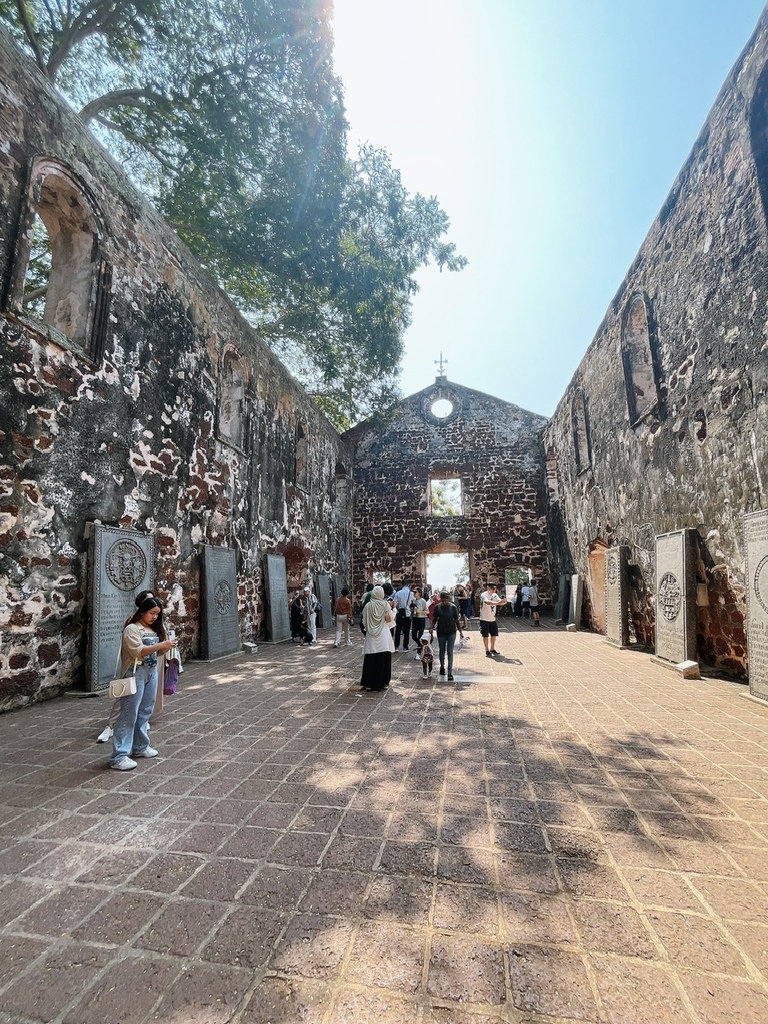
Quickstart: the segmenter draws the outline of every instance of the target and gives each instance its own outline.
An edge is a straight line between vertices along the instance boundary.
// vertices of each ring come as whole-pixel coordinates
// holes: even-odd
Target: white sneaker
[[[148,758],[152,758],[158,756],[158,750],[148,745],[144,750],[137,752],[133,752],[132,757]]]
[[[125,771],[137,768],[137,762],[126,756],[122,756],[118,761],[110,764],[111,768],[116,770]]]
[[[347,647],[348,646],[352,646],[352,641],[350,640],[346,642]]]
[[[108,726],[98,735],[96,742],[99,743],[104,743],[111,739],[113,735],[113,729]]]

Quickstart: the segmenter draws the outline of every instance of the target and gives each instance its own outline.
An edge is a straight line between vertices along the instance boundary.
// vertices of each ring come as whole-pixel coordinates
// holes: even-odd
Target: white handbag
[[[135,675],[137,666],[139,664],[138,660],[134,660],[132,672],[129,676],[117,677],[118,672],[121,659],[121,649],[119,646],[115,668],[115,678],[111,679],[109,683],[109,693],[111,698],[116,699],[136,694],[137,688]]]

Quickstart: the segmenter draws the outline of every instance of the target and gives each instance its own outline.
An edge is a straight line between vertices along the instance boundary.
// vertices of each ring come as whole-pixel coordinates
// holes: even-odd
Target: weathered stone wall
[[[0,280],[3,302],[0,318],[0,710],[54,693],[83,679],[87,574],[85,530],[89,520],[154,532],[157,544],[156,589],[169,600],[187,653],[199,651],[199,544],[226,544],[237,550],[239,602],[243,638],[256,635],[263,621],[262,564],[266,552],[285,552],[289,565],[289,582],[298,583],[317,569],[349,578],[350,490],[345,479],[352,457],[331,426],[162,221],[37,72],[0,31]],[[70,173],[90,205],[100,257],[111,269],[108,315],[99,353],[68,331],[77,316],[78,284],[74,277],[54,327],[23,312],[19,299],[19,267],[37,194],[29,177],[41,154]],[[49,185],[45,201],[60,201],[62,192]]]
[[[698,609],[698,650],[701,660],[737,676],[745,675],[743,514],[766,506],[768,397],[768,239],[760,186],[768,170],[768,104],[766,100],[767,25],[765,16],[725,85],[700,136],[546,430],[545,445],[557,478],[549,510],[554,572],[579,571],[588,580],[589,551],[598,543],[630,545],[633,577],[632,620],[638,639],[653,644],[654,535],[689,526],[701,537],[698,581],[707,585],[707,597]]]
[[[504,569],[519,566],[533,568],[543,598],[551,599],[545,532],[546,505],[541,433],[547,419],[500,400],[437,377],[435,384],[398,404],[379,418],[355,427],[344,436],[354,446],[356,492],[353,543],[354,582],[359,592],[374,571],[389,572],[394,580],[404,579],[412,584],[425,584],[425,554],[454,550],[469,552],[472,579],[504,581]],[[429,479],[454,478],[462,480],[463,515],[441,516],[431,515]],[[453,410],[442,419],[431,411],[435,402],[450,402]]]

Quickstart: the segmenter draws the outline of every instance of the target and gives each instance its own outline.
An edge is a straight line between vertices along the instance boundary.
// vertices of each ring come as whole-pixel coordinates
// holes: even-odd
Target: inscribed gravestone
[[[567,612],[569,607],[570,597],[570,577],[562,573],[559,578],[559,582],[557,603],[555,609],[555,623],[561,623],[567,621]]]
[[[747,597],[747,622],[746,627],[748,650],[748,661],[750,692],[752,696],[768,701],[768,510],[761,510],[744,516],[745,578]]]
[[[124,623],[136,610],[135,599],[137,593],[152,589],[154,558],[154,541],[152,536],[125,529],[112,528],[94,524],[91,528],[89,543],[89,610],[91,627],[89,631],[86,672],[86,689],[92,692],[105,690],[113,677]]]
[[[241,649],[241,642],[239,625],[235,551],[228,548],[203,545],[202,573],[203,617],[201,635],[201,657],[205,660],[211,660],[231,654]]]
[[[330,581],[328,575],[324,574],[316,574],[315,579],[315,593],[322,606],[322,608],[317,617],[317,628],[323,628],[329,627],[332,623],[332,614],[330,586]]]
[[[277,643],[289,639],[291,635],[286,564],[284,555],[268,554],[265,561],[265,574],[267,613],[267,629],[269,642]]]
[[[692,530],[680,530],[656,536],[656,656],[677,664],[686,661],[696,661],[695,596],[695,567]]]
[[[623,647],[628,644],[628,595],[627,591],[629,550],[627,546],[622,545],[605,550],[605,598],[606,620],[606,637],[608,641]]]
[[[568,623],[570,625],[574,625],[577,630],[581,628],[583,590],[583,580],[580,574],[573,574],[571,578]]]

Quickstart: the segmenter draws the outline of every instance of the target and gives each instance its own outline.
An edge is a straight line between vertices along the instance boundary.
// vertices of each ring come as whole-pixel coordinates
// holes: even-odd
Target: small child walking
[[[423,676],[431,675],[433,666],[434,657],[431,645],[428,638],[424,637],[421,639],[420,658],[422,664]]]

